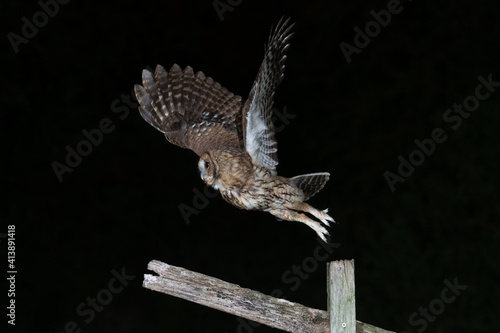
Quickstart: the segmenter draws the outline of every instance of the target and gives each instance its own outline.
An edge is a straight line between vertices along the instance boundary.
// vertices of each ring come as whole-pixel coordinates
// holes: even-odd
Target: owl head
[[[217,189],[215,182],[217,178],[217,166],[215,160],[211,157],[209,153],[204,153],[200,158],[199,163],[198,161],[198,166],[202,180],[208,185],[212,186]]]

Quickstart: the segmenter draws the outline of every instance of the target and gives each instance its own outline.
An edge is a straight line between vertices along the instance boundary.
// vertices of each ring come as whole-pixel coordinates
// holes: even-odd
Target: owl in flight
[[[147,70],[143,70],[142,77],[143,85],[135,85],[135,94],[140,104],[139,109],[141,115],[147,122],[165,135],[168,141],[183,148],[192,149],[200,158],[198,166],[202,180],[208,185],[219,190],[224,200],[241,209],[266,211],[283,220],[302,222],[310,227],[325,241],[328,232],[323,225],[329,226],[329,221],[335,222],[327,213],[329,209],[319,210],[304,202],[324,187],[329,178],[329,172],[313,173],[287,178],[277,175],[277,146],[272,119],[273,98],[276,89],[283,78],[284,66],[293,24],[289,24],[290,19],[282,19],[271,33],[265,52],[265,56],[247,100],[243,102],[240,96],[235,95],[201,72],[194,73],[193,69],[188,66],[183,70],[175,63],[168,72],[161,65],[157,66],[154,74]]]

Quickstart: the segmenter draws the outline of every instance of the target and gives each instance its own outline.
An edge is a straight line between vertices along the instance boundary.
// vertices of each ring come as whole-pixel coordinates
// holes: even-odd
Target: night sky
[[[326,262],[344,259],[355,259],[357,320],[397,332],[491,332],[500,310],[499,224],[500,90],[500,2],[494,1],[473,2],[462,0],[445,3],[430,1],[239,1],[79,1],[3,2],[0,12],[3,35],[1,77],[2,198],[0,241],[3,282],[2,324],[14,332],[171,332],[263,333],[280,331],[252,324],[231,315],[143,288],[142,281],[149,261],[155,259],[268,294],[277,290],[288,300],[326,311]],[[198,157],[192,152],[173,145],[140,117],[132,88],[141,81],[141,70],[161,64],[169,68],[175,63],[203,72],[245,100],[260,66],[271,26],[284,16],[296,21],[283,80],[275,96],[279,174],[286,177],[313,172],[331,172],[330,182],[308,202],[319,209],[327,208],[338,223],[331,227],[330,247],[322,243],[311,229],[301,223],[278,221],[270,214],[236,209],[209,189],[208,195],[197,168]],[[7,227],[15,225],[15,298],[8,295]],[[9,300],[15,299],[15,326],[7,325]],[[107,303],[91,305],[93,298]]]

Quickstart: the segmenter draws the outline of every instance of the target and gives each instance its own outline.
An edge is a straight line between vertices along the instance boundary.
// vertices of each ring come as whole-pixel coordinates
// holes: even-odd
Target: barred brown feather
[[[325,172],[321,173],[316,173],[301,175],[290,178],[290,183],[303,191],[305,197],[304,200],[305,201],[321,190],[329,179],[330,174]]]
[[[143,86],[136,85],[135,89],[137,98],[140,104],[139,110],[144,119],[153,126],[165,134],[166,138],[171,142],[181,147],[191,149],[199,155],[214,147],[221,146],[242,147],[242,138],[238,138],[238,116],[241,112],[241,97],[233,94],[212,79],[199,72],[194,75],[191,67],[186,67],[184,71],[175,63],[168,73],[162,66],[158,65],[153,79],[152,73],[146,70],[143,71]]]
[[[274,127],[272,121],[272,111],[274,94],[276,89],[283,78],[286,58],[285,54],[289,47],[288,42],[293,34],[291,30],[294,24],[289,25],[290,17],[286,21],[280,20],[277,26],[270,35],[264,58],[248,98],[243,107],[243,129],[246,149],[252,157],[254,163],[270,170],[275,175],[278,162],[277,153],[277,143],[275,137]]]

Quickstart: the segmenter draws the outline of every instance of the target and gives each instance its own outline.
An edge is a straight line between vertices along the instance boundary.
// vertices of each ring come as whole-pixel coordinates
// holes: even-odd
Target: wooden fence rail
[[[283,299],[275,298],[219,279],[154,260],[148,264],[148,269],[153,271],[159,275],[144,274],[143,287],[203,305],[279,329],[290,333],[328,333],[332,332],[351,333],[394,333],[356,320],[355,318],[354,261],[335,261],[328,264],[328,306],[329,312],[311,308]]]

